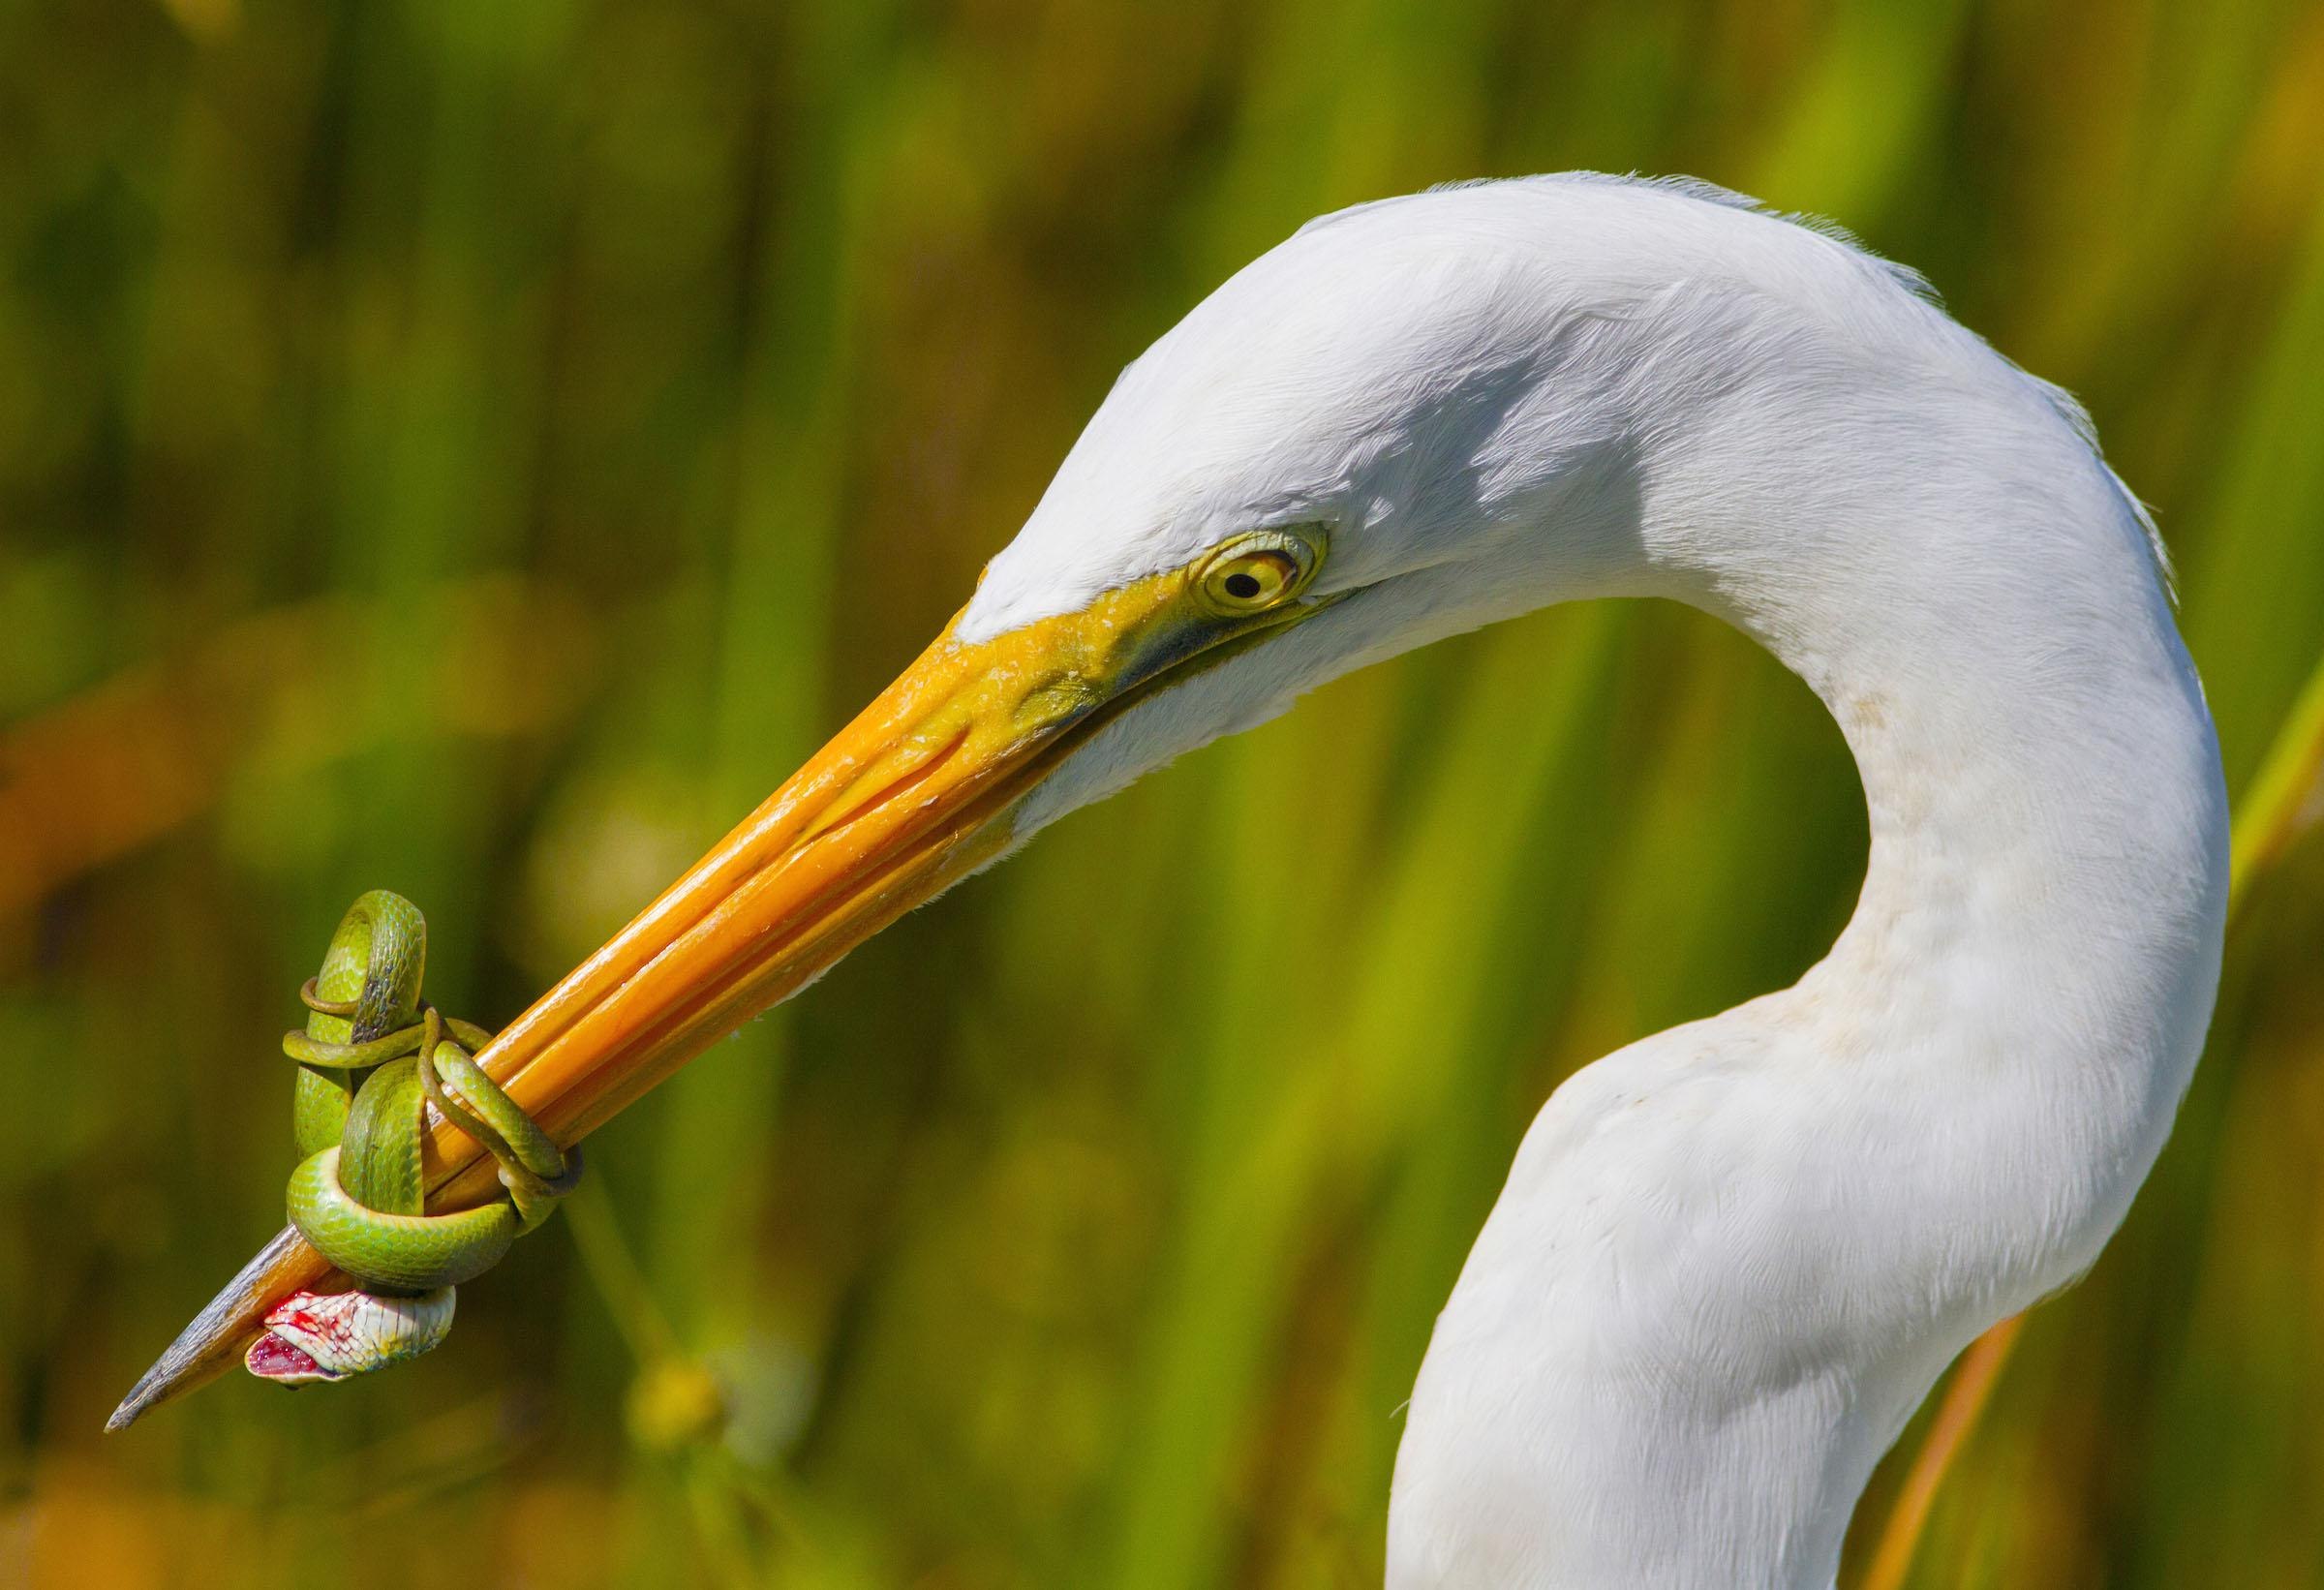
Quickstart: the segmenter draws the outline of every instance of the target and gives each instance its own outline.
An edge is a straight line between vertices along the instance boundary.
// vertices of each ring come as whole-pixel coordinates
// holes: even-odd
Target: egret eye
[[[1210,570],[1206,582],[1210,595],[1224,606],[1238,608],[1261,608],[1269,605],[1288,590],[1298,574],[1298,565],[1286,554],[1275,550],[1246,554],[1224,561]]]
[[[1312,571],[1315,560],[1313,549],[1296,537],[1280,532],[1262,532],[1231,541],[1218,549],[1198,575],[1196,586],[1206,602],[1220,613],[1232,616],[1264,612],[1295,596]]]

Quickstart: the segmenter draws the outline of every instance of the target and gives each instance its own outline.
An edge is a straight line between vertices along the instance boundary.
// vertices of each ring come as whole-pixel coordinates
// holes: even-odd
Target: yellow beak
[[[578,1141],[722,1035],[797,991],[875,932],[1006,850],[1019,800],[1101,725],[1158,682],[1176,678],[1323,605],[1292,602],[1313,567],[1312,557],[1249,611],[1220,610],[1218,557],[1150,577],[1101,596],[1081,610],[971,644],[957,639],[958,620],[862,714],[635,919],[495,1038],[478,1060],[562,1146]],[[347,1283],[292,1231],[285,1230],[186,1330],[115,1412],[110,1428],[231,1365],[276,1301],[298,1290],[343,1290]],[[456,1128],[439,1120],[423,1155],[432,1211],[465,1208],[498,1195],[493,1161]]]
[[[948,629],[856,719],[617,936],[567,976],[497,1038],[481,1058],[516,1099],[561,1142],[578,1141],[716,1039],[800,989],[874,933],[1008,848],[1015,804],[1150,673],[1137,667],[1184,596],[1184,574],[1160,575],[1102,596],[1083,610],[967,645]],[[492,1195],[491,1162],[455,1129],[439,1125],[434,1144],[447,1208]]]

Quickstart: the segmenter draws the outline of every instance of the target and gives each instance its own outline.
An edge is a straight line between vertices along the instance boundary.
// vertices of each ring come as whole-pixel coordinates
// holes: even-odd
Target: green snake
[[[293,1102],[293,1136],[302,1158],[290,1179],[286,1205],[290,1221],[319,1252],[363,1289],[339,1295],[297,1294],[275,1308],[244,1360],[254,1374],[290,1384],[342,1379],[416,1357],[440,1343],[451,1324],[454,1287],[496,1265],[516,1238],[539,1226],[581,1175],[579,1150],[564,1151],[472,1058],[491,1035],[466,1023],[446,1019],[419,996],[425,963],[425,921],[411,902],[382,889],[360,896],[338,925],[319,973],[300,993],[309,1013],[305,1030],[285,1034],[283,1052],[298,1064]],[[429,1105],[494,1156],[506,1196],[474,1208],[435,1216],[425,1213],[422,1146]]]

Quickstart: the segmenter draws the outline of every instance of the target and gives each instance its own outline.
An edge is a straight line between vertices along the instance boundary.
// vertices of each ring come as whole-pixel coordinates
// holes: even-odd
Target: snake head
[[[333,1382],[401,1362],[430,1351],[448,1335],[456,1304],[453,1287],[413,1296],[384,1296],[357,1291],[334,1294],[296,1291],[265,1314],[262,1331],[244,1354],[245,1366],[255,1376],[288,1386]]]

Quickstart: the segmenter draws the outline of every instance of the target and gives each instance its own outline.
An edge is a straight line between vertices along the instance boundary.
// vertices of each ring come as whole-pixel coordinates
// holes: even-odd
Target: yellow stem
[[[2320,774],[2324,774],[2324,658],[2320,658],[2235,814],[2230,872],[2229,921],[2247,896],[2249,880],[2274,864],[2300,835],[2323,814],[2317,800]]]

